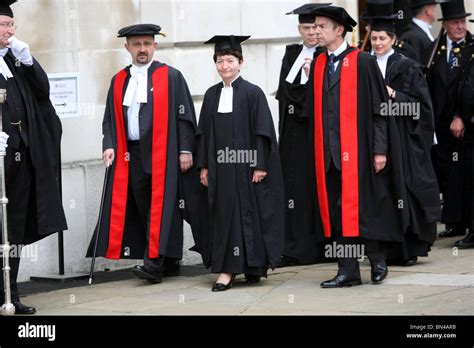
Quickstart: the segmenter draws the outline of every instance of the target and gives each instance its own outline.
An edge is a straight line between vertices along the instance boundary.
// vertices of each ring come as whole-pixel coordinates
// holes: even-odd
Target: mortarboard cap
[[[10,7],[10,5],[16,2],[16,0],[0,0],[0,15],[4,15],[12,18],[14,17],[13,13]]]
[[[311,4],[306,4],[297,8],[290,12],[286,13],[286,15],[298,15],[299,23],[314,23],[316,15],[312,13],[315,10],[320,7],[328,6],[332,4],[330,3],[323,3],[319,4],[309,3]]]
[[[153,24],[136,24],[138,25],[133,25],[125,27],[119,30],[117,38],[118,37],[127,37],[136,36],[149,35],[154,36],[158,34],[163,36],[167,36],[165,34],[160,32],[161,31],[161,27],[157,25]]]
[[[312,12],[317,16],[315,17],[319,16],[326,17],[332,19],[345,27],[346,31],[351,32],[353,31],[353,27],[357,26],[357,22],[349,15],[345,9],[341,7],[331,6],[324,7],[320,7]]]
[[[240,44],[250,38],[250,36],[244,36],[224,35],[216,35],[204,43],[207,44],[215,44],[215,52],[218,52],[228,50],[234,50],[242,52],[242,48]]]

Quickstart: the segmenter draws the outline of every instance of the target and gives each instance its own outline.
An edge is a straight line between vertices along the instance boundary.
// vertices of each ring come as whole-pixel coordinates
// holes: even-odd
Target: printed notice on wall
[[[80,117],[79,108],[79,97],[78,93],[79,87],[79,73],[64,73],[62,74],[48,74],[50,85],[50,98],[58,116],[63,119],[66,118],[73,118]]]

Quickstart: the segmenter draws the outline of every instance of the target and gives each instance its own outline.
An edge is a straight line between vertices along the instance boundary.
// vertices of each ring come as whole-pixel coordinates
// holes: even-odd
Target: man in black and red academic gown
[[[394,129],[388,117],[383,117],[382,107],[389,101],[384,81],[376,62],[370,55],[348,45],[344,38],[347,31],[352,31],[356,23],[343,8],[330,6],[316,9],[316,30],[320,46],[326,47],[326,52],[320,54],[312,64],[307,102],[313,155],[312,172],[313,192],[317,191],[317,204],[315,214],[319,214],[323,223],[324,237],[336,237],[336,249],[344,251],[343,257],[338,257],[338,275],[320,284],[324,289],[360,285],[361,279],[358,261],[360,251],[364,249],[371,263],[371,279],[374,284],[382,282],[388,271],[381,242],[403,241],[401,213],[397,211],[397,201],[403,200],[405,196],[398,197],[389,187],[393,169],[387,165],[387,157],[394,163],[398,161],[396,151],[393,157],[389,139]]]
[[[321,6],[326,6],[330,4],[306,4],[287,14],[298,14],[298,29],[303,42],[286,46],[285,54],[283,58],[278,89],[276,97],[279,103],[279,146],[285,189],[285,245],[279,267],[320,262],[324,260],[324,244],[318,243],[315,228],[320,228],[320,224],[314,225],[312,210],[313,202],[309,190],[309,178],[307,174],[309,169],[308,154],[309,141],[308,132],[308,119],[305,108],[305,104],[310,63],[318,48],[315,30],[315,15],[310,12]]]
[[[128,38],[125,47],[131,55],[133,63],[113,77],[108,95],[103,124],[103,160],[105,165],[112,165],[108,180],[97,255],[112,259],[128,258],[133,259],[144,259],[144,265],[133,268],[134,275],[153,283],[161,283],[163,273],[180,271],[178,260],[182,258],[183,236],[183,219],[193,204],[189,188],[199,185],[199,177],[193,166],[194,137],[196,126],[194,107],[186,82],[179,71],[165,64],[152,60],[157,44],[153,38],[162,30],[158,25],[142,24],[122,28],[117,36]]]
[[[2,125],[3,132],[0,132],[0,152],[6,151],[5,162],[5,182],[8,201],[7,209],[9,242],[11,247],[9,260],[11,287],[11,300],[15,307],[15,314],[35,314],[35,308],[21,303],[16,282],[20,264],[20,256],[22,247],[40,240],[56,232],[66,230],[67,225],[62,203],[60,183],[60,146],[62,131],[61,123],[49,98],[50,88],[48,78],[46,73],[30,52],[29,46],[14,36],[16,28],[13,12],[9,5],[16,1],[4,0],[0,2],[0,89],[6,89],[7,93],[6,101],[3,106]],[[0,274],[0,307],[4,302],[4,278]]]
[[[464,0],[457,0],[453,2],[441,4],[442,16],[440,20],[446,32],[441,38],[433,61],[427,75],[427,80],[430,90],[433,106],[436,133],[438,144],[433,147],[433,163],[444,202],[441,221],[446,224],[446,230],[438,234],[439,239],[465,235],[468,226],[462,221],[461,212],[458,202],[462,188],[461,172],[457,169],[462,165],[463,159],[462,155],[463,141],[461,134],[465,126],[463,119],[456,109],[459,92],[458,88],[460,82],[466,75],[466,67],[471,57],[468,48],[473,44],[472,36],[467,30],[467,18],[472,14],[466,12]]]

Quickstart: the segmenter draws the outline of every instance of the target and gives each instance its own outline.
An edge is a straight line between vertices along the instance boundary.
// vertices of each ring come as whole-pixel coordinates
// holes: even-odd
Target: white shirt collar
[[[137,65],[132,63],[132,65],[130,69],[132,75],[133,72],[133,74],[137,72],[140,73],[147,72],[149,68],[153,62],[153,60],[152,59],[149,63],[142,65]]]
[[[240,74],[238,74],[235,79],[230,82],[229,86],[226,86],[224,81],[222,81],[223,88],[227,88],[225,87],[229,88],[233,86],[232,85],[240,76]]]
[[[388,61],[389,57],[395,53],[394,49],[392,48],[389,52],[383,55],[379,56],[377,54],[377,60],[384,61]]]
[[[385,79],[388,62],[389,57],[395,53],[395,52],[392,48],[387,54],[380,56],[376,56],[377,58],[377,63],[382,74]]]
[[[328,55],[333,54],[337,57],[338,56],[344,52],[348,47],[348,43],[346,41],[342,41],[344,42],[333,52],[332,52],[328,50]]]
[[[447,41],[448,51],[450,50],[453,44],[453,40],[451,40],[447,35],[446,37]],[[463,43],[465,40],[464,38],[462,39],[456,42],[459,44]]]
[[[431,33],[432,25],[421,20],[417,18],[413,18],[412,21],[419,27],[427,34],[431,41],[434,41],[434,38]]]
[[[307,46],[303,43],[302,42],[303,50],[312,51],[314,52],[317,47],[318,47],[318,45],[310,47]]]

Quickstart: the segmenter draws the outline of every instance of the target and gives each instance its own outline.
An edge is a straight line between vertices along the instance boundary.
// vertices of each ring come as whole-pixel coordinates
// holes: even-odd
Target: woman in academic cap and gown
[[[362,20],[367,23],[366,29],[367,31],[366,38],[359,43],[359,48],[366,52],[371,53],[373,50],[370,40],[371,18],[380,16],[389,11],[393,14],[395,4],[393,4],[393,0],[368,0],[366,6],[366,12],[361,17]],[[393,42],[392,46],[395,52],[414,60],[418,60],[418,56],[414,47],[408,43],[397,38]],[[399,25],[403,25],[402,22],[406,23],[406,18],[410,17],[404,12],[403,20],[398,18],[398,15],[391,16],[398,19],[395,26],[396,31]],[[406,11],[406,5],[402,1],[398,1],[396,6],[402,11]]]
[[[257,283],[262,276],[266,277],[268,267],[274,268],[279,263],[284,241],[284,201],[283,182],[278,148],[273,121],[266,97],[259,87],[243,79],[239,74],[243,61],[242,49],[240,43],[247,40],[249,36],[231,36],[214,36],[205,44],[215,44],[214,62],[222,81],[208,89],[205,94],[200,116],[197,134],[197,166],[200,170],[201,183],[208,189],[203,204],[208,210],[203,234],[196,241],[195,250],[201,253],[205,266],[220,275],[211,291],[223,291],[230,288],[234,279],[237,274],[245,274],[246,284]]]
[[[404,218],[405,234],[405,242],[391,245],[385,250],[387,259],[391,263],[406,265],[416,264],[418,256],[427,256],[431,246],[436,238],[436,224],[440,219],[440,207],[439,190],[430,155],[432,146],[434,142],[434,122],[432,106],[428,86],[418,63],[394,51],[393,44],[396,40],[395,29],[395,16],[391,10],[390,6],[384,6],[386,14],[370,18],[372,30],[370,37],[372,46],[387,87],[390,99],[387,109],[387,116],[393,116],[397,126],[403,165],[398,174],[405,181],[406,202],[399,202],[399,208]]]

